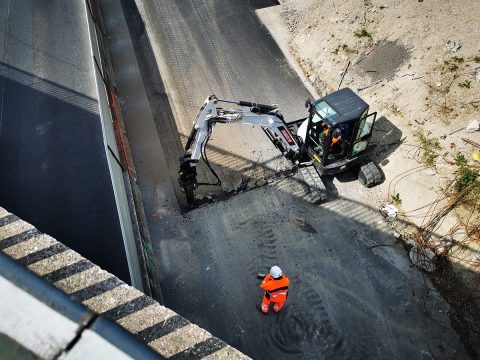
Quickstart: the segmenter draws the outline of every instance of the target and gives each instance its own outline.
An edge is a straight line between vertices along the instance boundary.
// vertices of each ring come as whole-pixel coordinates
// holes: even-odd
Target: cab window
[[[357,139],[358,139],[362,138],[371,134],[372,130],[373,123],[375,118],[374,116],[367,116],[366,117],[367,113],[366,111],[362,116],[362,120],[360,121],[359,128],[357,134]]]
[[[353,147],[352,152],[352,156],[354,156],[363,151],[366,150],[368,143],[367,139],[356,143],[355,144]]]
[[[339,117],[339,115],[327,102],[322,100],[315,105],[315,110],[318,114],[321,117],[329,121],[330,122],[334,120]]]

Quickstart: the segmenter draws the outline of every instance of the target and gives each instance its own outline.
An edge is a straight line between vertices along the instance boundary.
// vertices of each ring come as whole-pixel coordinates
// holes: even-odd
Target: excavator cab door
[[[359,156],[366,150],[370,139],[372,135],[372,132],[376,118],[377,112],[372,113],[367,115],[368,109],[357,124],[354,134],[355,134],[351,148],[350,157],[351,158]]]

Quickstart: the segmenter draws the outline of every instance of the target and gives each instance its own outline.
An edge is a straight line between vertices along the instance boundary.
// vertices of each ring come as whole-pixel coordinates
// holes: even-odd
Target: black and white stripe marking
[[[141,296],[136,298],[111,309],[104,313],[107,316],[112,320],[117,321],[137,312],[142,310],[147,307],[156,303],[156,301],[151,298],[147,296]]]
[[[136,334],[138,338],[147,343],[151,343],[153,341],[163,337],[174,331],[179,329],[191,323],[184,318],[178,315],[175,315],[163,321],[145,329]]]
[[[7,238],[1,241],[0,242],[0,251],[31,239],[41,234],[36,228],[29,230]]]
[[[91,268],[95,266],[93,263],[85,259],[79,261],[72,264],[46,274],[42,276],[47,282],[54,283],[66,279],[78,273],[82,272]]]
[[[217,338],[212,337],[191,347],[168,358],[170,359],[177,360],[199,360],[220,350],[227,346],[227,344]]]

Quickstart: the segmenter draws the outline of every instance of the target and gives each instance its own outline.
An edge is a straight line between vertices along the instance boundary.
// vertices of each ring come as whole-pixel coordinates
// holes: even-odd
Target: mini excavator
[[[343,88],[314,101],[307,100],[305,104],[308,111],[307,117],[287,123],[276,105],[268,105],[246,101],[224,100],[212,95],[207,98],[197,114],[192,129],[180,158],[179,183],[186,195],[187,203],[194,204],[194,191],[200,185],[207,185],[197,182],[196,167],[201,157],[217,180],[217,184],[207,184],[218,186],[221,182],[208,160],[206,148],[216,123],[230,124],[237,123],[260,127],[268,138],[295,167],[313,167],[320,178],[330,175],[334,175],[354,168],[358,169],[358,179],[365,187],[373,187],[382,181],[382,173],[375,164],[366,157],[367,150],[377,113],[369,113],[369,105],[349,88]],[[234,104],[240,107],[235,109],[220,107],[219,103]]]

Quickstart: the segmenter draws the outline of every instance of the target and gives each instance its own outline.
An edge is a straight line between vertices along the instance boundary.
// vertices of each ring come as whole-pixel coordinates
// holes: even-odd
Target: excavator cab
[[[320,175],[333,175],[354,167],[360,166],[358,177],[363,185],[369,187],[376,185],[381,181],[382,175],[377,166],[372,162],[368,162],[365,155],[372,132],[377,113],[368,113],[369,105],[349,88],[344,88],[313,102],[307,101],[306,105],[309,110],[309,117],[295,122],[300,125],[297,129],[289,127],[303,139],[304,149],[303,153],[310,159]]]

